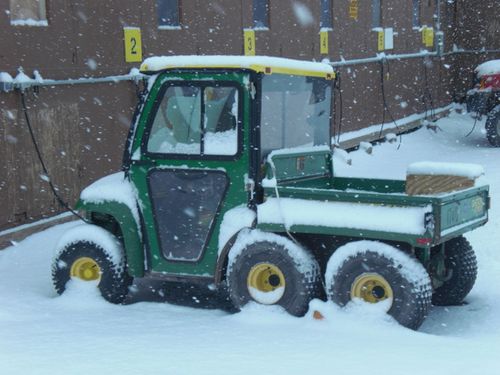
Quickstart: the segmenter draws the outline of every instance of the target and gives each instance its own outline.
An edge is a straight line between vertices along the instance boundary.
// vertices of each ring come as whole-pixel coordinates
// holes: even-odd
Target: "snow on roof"
[[[407,174],[416,175],[438,175],[457,176],[466,177],[471,179],[475,179],[485,174],[482,166],[477,164],[461,163],[426,162],[423,162],[417,162],[409,165],[407,169]]]
[[[323,63],[297,60],[276,57],[260,56],[241,56],[219,55],[203,56],[194,55],[190,56],[162,56],[152,57],[145,59],[140,68],[141,72],[157,72],[163,70],[175,68],[231,68],[250,69],[257,72],[274,73],[314,76],[333,78],[334,71],[331,65]]]
[[[486,75],[499,74],[500,74],[500,60],[491,60],[479,65],[475,70],[479,78]]]

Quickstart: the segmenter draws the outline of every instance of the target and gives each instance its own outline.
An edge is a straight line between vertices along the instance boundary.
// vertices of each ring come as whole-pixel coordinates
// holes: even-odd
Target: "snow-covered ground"
[[[463,306],[442,308],[434,307],[420,331],[416,332],[403,328],[385,316],[376,306],[354,305],[343,311],[333,306],[313,301],[327,318],[321,322],[310,317],[292,318],[277,308],[252,305],[239,314],[231,314],[219,309],[202,309],[159,302],[139,302],[118,306],[109,304],[99,297],[95,287],[73,281],[63,296],[56,296],[50,281],[50,263],[55,244],[64,231],[75,223],[64,224],[34,235],[17,245],[0,252],[0,374],[255,374],[259,373],[280,374],[440,374],[476,374],[487,375],[500,372],[500,149],[490,148],[484,133],[484,122],[480,122],[472,134],[465,138],[473,123],[469,116],[453,113],[450,117],[440,120],[437,132],[423,128],[416,132],[403,136],[401,145],[387,143],[374,147],[372,156],[360,150],[352,154],[353,166],[337,165],[337,173],[343,175],[404,179],[407,165],[417,161],[481,163],[491,184],[492,208],[488,225],[466,235],[477,252],[479,264],[479,276],[476,285]],[[155,286],[156,295],[140,284],[134,289],[143,289],[142,298],[172,300],[171,294],[182,292],[186,304],[211,307],[206,295],[193,288]]]

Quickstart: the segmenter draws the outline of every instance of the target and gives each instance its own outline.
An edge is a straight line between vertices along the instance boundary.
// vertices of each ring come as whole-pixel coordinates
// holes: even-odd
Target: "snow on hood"
[[[500,74],[500,60],[491,60],[479,65],[475,70],[479,78],[486,75],[499,74]]]

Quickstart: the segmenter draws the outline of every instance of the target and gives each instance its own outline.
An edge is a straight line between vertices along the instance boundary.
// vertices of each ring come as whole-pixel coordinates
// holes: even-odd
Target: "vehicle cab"
[[[146,238],[148,270],[153,273],[213,278],[219,254],[234,233],[221,224],[227,212],[239,206],[253,207],[262,200],[261,182],[265,158],[273,150],[306,146],[330,146],[330,135],[333,71],[330,65],[266,57],[207,56],[150,57],[141,65],[141,72],[151,75],[147,97],[129,137],[131,141],[125,159],[127,173],[137,191]]]

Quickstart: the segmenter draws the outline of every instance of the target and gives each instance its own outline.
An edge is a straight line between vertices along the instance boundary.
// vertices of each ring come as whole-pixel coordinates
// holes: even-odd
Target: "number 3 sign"
[[[140,28],[134,27],[125,27],[124,30],[125,62],[142,62],[142,49],[141,32]]]

